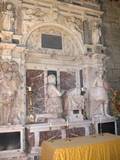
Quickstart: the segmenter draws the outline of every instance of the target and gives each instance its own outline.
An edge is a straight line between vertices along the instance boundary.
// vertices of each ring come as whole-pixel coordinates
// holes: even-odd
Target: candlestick
[[[49,129],[51,132],[52,128],[52,123],[50,121],[49,125]]]
[[[66,133],[66,141],[71,141],[70,137],[69,128],[69,122],[67,118],[66,123],[66,127],[65,125],[66,131],[67,134],[68,132],[68,137]]]
[[[95,137],[96,137],[96,121],[94,116],[92,119],[92,136]]]
[[[101,115],[99,119],[100,123],[100,135],[103,135],[102,130],[102,122]]]
[[[101,122],[101,115],[100,117],[100,124]]]
[[[66,122],[66,126],[69,127],[69,122],[67,118]]]
[[[28,87],[28,91],[32,91],[32,88],[30,87]]]

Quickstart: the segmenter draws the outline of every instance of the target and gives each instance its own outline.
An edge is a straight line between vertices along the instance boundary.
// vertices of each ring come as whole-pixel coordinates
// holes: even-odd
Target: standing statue
[[[94,116],[102,116],[103,118],[107,117],[105,118],[109,117],[108,118],[112,117],[108,114],[108,96],[107,91],[108,87],[107,84],[103,78],[103,69],[100,69],[94,82],[90,92],[91,100],[91,115]]]
[[[1,112],[0,119],[0,123],[3,125],[10,123],[14,123],[14,120],[16,115],[15,111],[16,103],[17,94],[19,85],[20,85],[21,81],[20,75],[18,69],[18,65],[15,61],[14,64],[12,61],[11,63],[7,62],[3,62],[1,63],[0,74],[0,108]],[[16,71],[15,69],[16,67]]]
[[[8,31],[12,31],[14,22],[14,18],[13,9],[12,11],[13,7],[12,4],[7,4],[6,9],[7,10],[3,12],[3,29]]]
[[[55,83],[56,85],[56,77],[52,74],[48,76],[48,82],[47,91],[46,106],[46,113],[53,115],[54,118],[56,118],[60,116],[62,112],[62,108],[61,95],[60,91],[56,88]]]
[[[84,97],[82,94],[81,96],[79,92],[78,94],[78,90],[79,89],[76,88],[72,89],[66,92],[66,94],[64,96],[64,112],[69,120],[70,121],[76,121],[83,120],[83,117],[82,110],[84,110]]]
[[[98,45],[96,44],[100,43],[101,33],[101,27],[100,26],[96,21],[93,26],[92,33],[92,39],[93,45]]]

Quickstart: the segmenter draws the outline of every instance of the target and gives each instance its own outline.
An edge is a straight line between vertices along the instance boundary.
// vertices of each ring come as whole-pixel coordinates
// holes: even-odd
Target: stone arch
[[[40,42],[37,40],[40,40],[41,34],[42,33],[51,33],[61,35],[63,39],[64,46],[62,50],[63,51],[57,50],[56,49],[57,54],[67,55],[76,56],[81,55],[79,54],[84,54],[84,47],[82,37],[83,36],[79,33],[74,31],[74,32],[70,30],[66,27],[63,26],[59,24],[46,23],[36,27],[30,31],[28,35],[26,40],[25,45],[27,49],[34,50],[38,52],[40,51],[42,53],[49,53],[54,51],[49,49],[44,49],[44,52],[40,45]],[[55,49],[54,52],[55,54]]]

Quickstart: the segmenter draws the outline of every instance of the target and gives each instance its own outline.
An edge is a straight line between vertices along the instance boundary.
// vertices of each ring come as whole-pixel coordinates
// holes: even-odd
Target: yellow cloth
[[[120,136],[118,136],[110,134],[104,134],[104,136],[100,136],[92,137],[93,136],[82,137],[72,138],[71,141],[62,140],[56,140],[52,142],[44,141],[42,144],[41,156],[42,160],[120,160]]]

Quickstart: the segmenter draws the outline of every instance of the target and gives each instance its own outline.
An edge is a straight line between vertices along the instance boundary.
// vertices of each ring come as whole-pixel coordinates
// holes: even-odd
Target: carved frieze
[[[53,8],[53,7],[48,10],[49,9],[45,10],[47,9],[32,7],[34,8],[23,8],[22,13],[23,11],[23,17],[26,28],[25,30],[26,32],[32,27],[33,27],[33,23],[34,24],[38,25],[38,20],[39,22],[39,24],[48,23],[60,24],[72,30],[73,31],[82,32],[83,30],[83,23],[82,18],[78,18],[74,16],[69,15],[71,14],[65,15],[60,11],[61,10],[57,8]],[[28,27],[29,29],[27,29]]]

